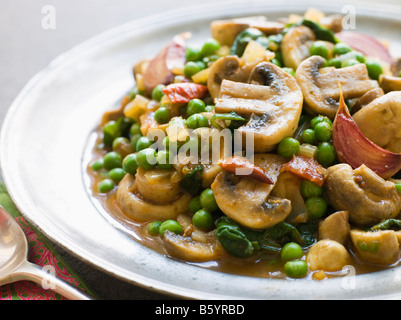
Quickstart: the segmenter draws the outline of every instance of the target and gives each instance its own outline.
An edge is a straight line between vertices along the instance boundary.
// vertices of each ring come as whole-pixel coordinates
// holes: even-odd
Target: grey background
[[[132,0],[8,0],[0,0],[0,126],[9,107],[14,99],[29,79],[46,66],[59,55],[91,37],[109,29],[138,18],[164,12],[178,7],[190,9],[201,4],[214,3],[219,0],[148,0],[142,1]],[[160,299],[166,297],[134,286],[105,274],[82,262],[60,248],[56,248],[93,290],[98,292],[103,299]],[[41,27],[44,16],[41,9],[47,5],[55,6],[56,14],[56,30],[45,30]],[[400,0],[388,0],[379,2],[398,4]]]

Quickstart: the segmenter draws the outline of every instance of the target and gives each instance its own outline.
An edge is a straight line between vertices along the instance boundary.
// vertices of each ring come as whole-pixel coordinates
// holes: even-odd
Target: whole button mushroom
[[[311,271],[316,271],[320,270],[330,272],[340,271],[344,266],[348,265],[351,261],[351,256],[343,245],[333,240],[320,240],[313,245],[309,250],[307,255],[306,260]]]
[[[401,153],[401,132],[400,128],[401,124],[401,91],[394,91],[377,98],[354,114],[353,118],[361,131],[365,136],[379,146],[393,152],[397,153]]]
[[[329,167],[326,172],[324,188],[327,199],[331,206],[336,210],[344,210],[349,212],[349,219],[352,224],[363,226],[370,226],[378,223],[385,219],[394,218],[401,212],[401,194],[396,190],[394,182],[384,180],[373,171],[364,165],[353,170],[350,165],[342,163]]]

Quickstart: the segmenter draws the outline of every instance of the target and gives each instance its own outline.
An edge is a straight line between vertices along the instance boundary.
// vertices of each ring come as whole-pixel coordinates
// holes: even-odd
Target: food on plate
[[[372,36],[342,29],[340,15],[326,15],[317,9],[309,9],[303,16],[295,14],[275,21],[259,16],[213,21],[210,26],[211,37],[199,45],[185,32],[170,39],[153,56],[137,62],[133,67],[134,87],[123,97],[119,106],[103,114],[97,132],[97,139],[88,168],[93,194],[113,217],[130,229],[135,240],[170,258],[217,271],[263,278],[302,278],[318,280],[346,276],[352,267],[357,275],[397,266],[400,260],[401,224],[401,105],[400,61],[392,57],[383,41]]]

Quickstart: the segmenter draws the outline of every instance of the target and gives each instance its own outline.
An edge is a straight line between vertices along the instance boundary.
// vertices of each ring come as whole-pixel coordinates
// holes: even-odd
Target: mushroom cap
[[[381,147],[396,153],[401,153],[401,91],[393,91],[395,92],[390,92],[381,97],[375,99],[370,103],[362,108],[353,115],[354,120],[363,134],[370,140]]]
[[[378,223],[384,219],[395,218],[401,210],[401,196],[396,189],[394,183],[383,179],[370,169],[364,165],[353,170],[350,165],[341,163],[330,167],[326,170],[325,179],[325,194],[330,205],[336,210],[344,210],[349,212],[349,219],[352,224],[363,226],[369,226]]]
[[[220,209],[230,218],[244,226],[255,229],[263,229],[274,225],[284,220],[291,213],[291,202],[288,200],[269,196],[274,185],[264,183],[245,177],[237,176],[224,170],[216,178],[211,187],[213,191],[217,203]],[[263,168],[275,182],[282,164],[286,162],[284,159],[274,154],[260,154],[255,156],[255,164]]]
[[[305,102],[305,108],[307,112],[313,115],[325,115],[334,120],[339,104],[338,101],[340,96],[339,89],[339,84],[341,84],[342,91],[345,99],[351,99],[360,97],[370,90],[378,87],[378,82],[374,80],[370,80],[367,69],[365,64],[360,63],[355,65],[343,68],[337,69],[333,67],[324,68],[325,59],[319,56],[311,56],[301,63],[296,71],[295,77],[302,91]]]

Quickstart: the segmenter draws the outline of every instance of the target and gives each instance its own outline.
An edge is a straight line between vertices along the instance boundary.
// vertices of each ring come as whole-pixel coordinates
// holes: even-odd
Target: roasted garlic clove
[[[345,102],[340,87],[340,103],[333,125],[333,143],[339,160],[350,165],[354,169],[359,167],[364,164],[383,178],[389,178],[399,171],[401,168],[401,154],[391,152],[380,147],[364,136],[351,116]]]

